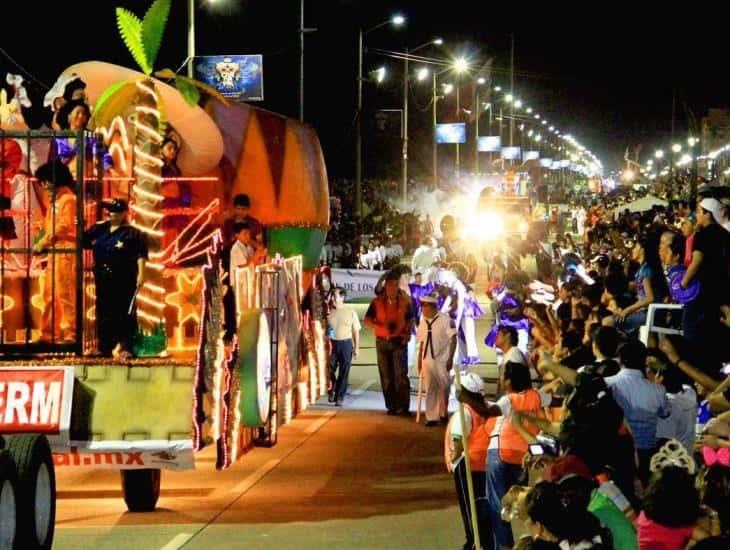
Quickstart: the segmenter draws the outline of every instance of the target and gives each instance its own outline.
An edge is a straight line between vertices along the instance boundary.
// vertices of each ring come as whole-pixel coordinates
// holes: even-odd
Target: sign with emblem
[[[225,97],[242,101],[264,101],[262,62],[262,55],[218,55],[197,57],[194,62],[195,78],[213,87]]]
[[[128,469],[162,469],[179,471],[194,468],[194,458],[192,440],[183,440],[161,441],[147,440],[149,441],[108,441],[78,442],[72,441],[67,449],[62,449],[55,448],[53,453],[54,467],[59,468],[85,468],[115,470]]]

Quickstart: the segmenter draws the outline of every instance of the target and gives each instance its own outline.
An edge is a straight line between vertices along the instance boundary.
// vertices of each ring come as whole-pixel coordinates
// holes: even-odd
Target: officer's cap
[[[121,213],[127,211],[128,207],[127,202],[121,199],[113,199],[102,203],[102,207],[106,209],[111,213]]]

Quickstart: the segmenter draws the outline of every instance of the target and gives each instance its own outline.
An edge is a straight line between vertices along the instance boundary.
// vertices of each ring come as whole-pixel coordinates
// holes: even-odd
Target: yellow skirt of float
[[[241,313],[238,335],[239,345],[237,368],[240,381],[241,392],[238,407],[242,426],[249,427],[262,427],[268,419],[271,399],[272,369],[270,332],[268,321],[265,314],[259,310],[252,310]]]

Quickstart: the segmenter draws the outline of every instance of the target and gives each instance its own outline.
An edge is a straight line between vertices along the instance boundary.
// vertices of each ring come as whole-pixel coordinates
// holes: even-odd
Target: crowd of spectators
[[[528,365],[507,359],[500,382],[505,395],[494,402],[464,387],[459,395],[473,417],[500,418],[486,440],[486,498],[490,512],[479,516],[483,548],[582,548],[697,549],[730,548],[730,296],[730,240],[727,205],[709,191],[697,197],[696,204],[676,199],[637,213],[623,207],[640,196],[610,197],[601,204],[573,205],[570,224],[553,239],[549,262],[540,269],[541,282],[532,281],[523,273],[508,269],[494,292],[496,321],[517,343],[519,330],[529,331]],[[649,307],[666,306],[656,316],[654,329],[645,330]],[[530,367],[539,373],[539,390],[530,382]],[[473,547],[473,537],[466,521],[467,547]]]

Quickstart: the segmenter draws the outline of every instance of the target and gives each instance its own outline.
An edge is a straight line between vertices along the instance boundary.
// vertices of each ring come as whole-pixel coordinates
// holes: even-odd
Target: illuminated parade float
[[[227,467],[253,445],[275,445],[278,428],[326,392],[324,332],[315,269],[329,221],[327,174],[318,139],[313,129],[276,114],[236,102],[226,102],[215,90],[166,70],[152,70],[170,3],[157,1],[141,21],[125,10],[117,10],[120,31],[142,72],[97,61],[81,63],[65,69],[54,88],[60,102],[86,102],[92,115],[86,127],[61,126],[52,130],[29,130],[23,121],[21,86],[13,98],[0,97],[0,179],[2,183],[0,253],[0,414],[2,489],[12,487],[17,496],[17,542],[21,536],[41,547],[51,547],[55,509],[54,467],[119,469],[127,507],[133,511],[153,510],[159,495],[161,470],[193,468],[195,451],[214,445],[218,469]],[[144,235],[150,252],[129,310],[136,306],[138,325],[131,356],[100,357],[94,263],[91,251],[84,249],[84,232],[105,217],[101,206],[116,198],[128,202],[130,224]],[[251,213],[266,229],[267,259],[229,272],[222,228],[232,197],[243,192],[251,198]],[[61,187],[42,188],[35,171],[56,153],[73,174],[70,230],[61,238]],[[174,171],[170,172],[161,148],[172,140],[178,153]],[[234,310],[225,308],[226,293],[233,293]],[[69,96],[82,87],[82,101]]]

